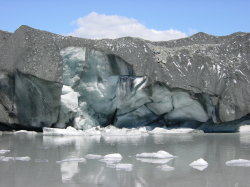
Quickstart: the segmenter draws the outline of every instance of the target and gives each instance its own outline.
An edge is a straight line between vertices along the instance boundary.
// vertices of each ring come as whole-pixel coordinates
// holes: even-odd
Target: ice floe
[[[246,167],[250,167],[250,160],[242,159],[238,159],[234,160],[231,160],[226,162],[226,165],[229,166],[237,166]]]
[[[10,157],[0,156],[0,161],[8,162],[9,161],[30,161],[31,159],[31,158],[27,156],[21,157]]]
[[[91,154],[87,154],[85,157],[85,158],[90,159],[101,159],[104,157],[101,155]]]
[[[189,164],[192,168],[202,171],[208,167],[208,162],[206,161],[202,158],[201,158],[197,160],[196,160]]]
[[[190,133],[202,133],[203,131],[198,130],[200,131],[190,128],[182,128],[170,129],[160,128],[158,127],[156,128],[151,131],[148,132],[151,134],[155,134],[153,135],[162,134],[175,134]]]
[[[174,156],[169,153],[165,151],[159,150],[161,151],[150,153],[144,153],[136,154],[136,157],[149,158],[156,158],[163,159],[168,158],[172,158],[176,157]]]
[[[169,162],[169,161],[173,159],[174,158],[168,158],[166,159],[162,158],[164,159],[149,158],[137,158],[135,159],[144,163],[160,164],[165,164]]]
[[[104,127],[96,126],[98,127],[93,127],[89,129],[85,130],[78,130],[73,127],[67,127],[66,129],[54,128],[50,128],[44,127],[43,130],[43,135],[60,136],[97,136],[99,135],[103,137],[126,137],[130,138],[131,137],[142,137],[147,136],[150,134],[154,135],[167,134],[179,134],[179,133],[183,134],[203,132],[204,131],[187,128],[182,128],[172,129],[160,128],[158,127],[148,131],[146,127],[127,129],[129,128],[119,128],[109,125],[111,126]]]
[[[121,154],[117,153],[114,153],[106,155],[102,158],[104,159],[98,160],[104,162],[108,165],[112,165],[113,164],[121,161],[123,157],[122,156]]]
[[[20,130],[18,131],[14,131],[13,134],[16,135],[35,135],[38,133],[34,131]]]
[[[15,160],[22,161],[30,161],[32,159],[30,157],[26,156],[22,157],[15,157]]]
[[[157,168],[162,170],[163,171],[170,171],[174,170],[174,167],[172,167],[166,164],[159,166],[157,166]]]
[[[50,128],[44,127],[43,130],[43,135],[46,136],[94,136],[113,137],[137,137],[146,136],[148,135],[147,131],[145,127],[139,128],[130,129],[124,128],[120,129],[113,126],[104,127],[104,128],[98,126],[85,130],[78,130],[73,127],[70,127],[70,126],[65,129],[55,128]]]
[[[76,162],[85,163],[86,161],[86,159],[84,158],[67,158],[69,159],[65,159],[60,161],[56,161],[56,163],[69,162]]]
[[[10,152],[10,150],[2,149],[1,151],[0,149],[0,154],[5,154]]]

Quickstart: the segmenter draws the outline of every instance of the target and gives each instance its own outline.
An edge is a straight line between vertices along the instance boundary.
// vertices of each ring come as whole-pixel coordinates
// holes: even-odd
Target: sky
[[[145,39],[154,40],[168,40],[186,37],[198,32],[203,32],[214,35],[227,35],[236,32],[250,32],[250,0],[169,0],[126,0],[122,1],[108,0],[37,0],[0,0],[0,30],[14,32],[20,25],[27,25],[39,29],[63,35],[69,35],[87,38],[114,38],[126,36],[140,37]]]

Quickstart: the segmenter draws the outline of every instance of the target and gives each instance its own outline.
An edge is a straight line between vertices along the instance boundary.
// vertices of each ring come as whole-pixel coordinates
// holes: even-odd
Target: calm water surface
[[[32,159],[29,161],[12,161],[6,162],[0,161],[0,187],[55,187],[59,186],[76,187],[80,186],[87,187],[117,187],[121,186],[128,187],[164,187],[169,186],[173,187],[178,186],[183,187],[229,187],[250,186],[250,167],[232,167],[224,165],[226,161],[234,159],[250,159],[250,134],[189,134],[167,135],[151,135],[144,137],[79,137],[75,136],[67,137],[43,136],[40,134],[34,136],[30,135],[11,135],[3,134],[0,138],[0,149],[8,149],[12,151],[3,155],[6,156],[16,157],[23,156],[28,156]],[[97,160],[88,160],[84,163],[76,162],[71,162],[55,163],[63,159],[85,157],[86,154],[95,154],[104,155],[112,153],[120,153],[123,157],[121,163],[130,163],[134,166],[132,171],[117,171],[113,168],[106,167],[106,164]],[[149,152],[156,152],[160,150],[164,150],[178,157],[172,160],[167,164],[175,168],[173,171],[162,171],[156,167],[160,164],[144,163],[135,158],[136,153]],[[205,170],[201,171],[192,168],[188,165],[199,158],[204,158],[209,164]]]

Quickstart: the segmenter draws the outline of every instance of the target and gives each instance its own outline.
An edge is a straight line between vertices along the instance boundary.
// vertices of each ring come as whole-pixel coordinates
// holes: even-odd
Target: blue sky
[[[115,33],[111,36],[99,33],[101,30],[106,34],[110,30],[108,27],[113,28],[113,32],[123,32],[116,35],[119,37],[127,34],[136,35],[136,33],[146,33],[141,37],[146,37],[156,32],[158,37],[169,34],[173,37],[179,38],[183,35],[189,35],[198,32],[204,32],[216,35],[226,35],[235,32],[241,31],[246,32],[250,32],[250,0],[205,0],[173,0],[169,1],[165,0],[156,0],[152,1],[146,0],[128,0],[124,1],[106,0],[84,0],[80,1],[52,0],[45,0],[41,1],[31,0],[0,0],[0,29],[12,32],[21,25],[28,25],[40,29],[60,34],[69,34],[84,37],[116,37]],[[126,31],[135,30],[131,28],[135,28],[136,32],[123,33]],[[121,28],[124,23],[128,25],[127,29]],[[119,28],[115,28],[115,24],[121,24]],[[116,17],[108,17],[110,16],[118,16]],[[169,29],[173,29],[170,33]],[[95,28],[94,24],[98,25]],[[90,25],[87,27],[84,25]]]

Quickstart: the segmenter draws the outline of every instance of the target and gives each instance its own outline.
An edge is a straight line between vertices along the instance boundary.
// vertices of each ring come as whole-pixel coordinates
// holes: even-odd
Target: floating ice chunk
[[[245,126],[240,126],[239,131],[241,133],[249,133],[250,131],[250,125],[243,125]]]
[[[34,131],[20,130],[18,131],[16,131],[15,130],[14,135],[35,135],[38,133]]]
[[[107,164],[112,164],[118,162],[120,162],[121,161],[123,157],[118,153],[112,153],[114,154],[109,154],[104,156],[103,159],[99,160],[106,163]]]
[[[86,159],[84,158],[67,158],[69,159],[65,159],[60,161],[56,161],[56,163],[69,162],[78,162],[82,163],[86,162]]]
[[[109,154],[104,156],[104,159],[109,160],[109,159],[113,160],[113,159],[117,160],[121,160],[123,158],[121,154],[117,153],[112,153],[114,154]]]
[[[22,157],[9,157],[1,156],[0,159],[0,161],[4,161],[5,162],[17,160],[18,161],[30,161],[31,160],[30,157],[26,156]]]
[[[58,136],[79,136],[84,135],[84,132],[81,130],[76,130],[75,128],[68,126],[70,127],[68,127],[65,129],[54,128],[50,128],[44,127],[43,130],[43,135]]]
[[[14,157],[10,157],[0,156],[0,161],[6,162],[14,160]]]
[[[0,149],[0,154],[5,154],[10,152],[10,150],[8,150],[2,149],[1,151]]]
[[[22,157],[15,157],[15,160],[22,161],[30,161],[32,159],[30,157],[26,156]]]
[[[173,159],[173,158],[164,159],[160,159],[148,158],[137,158],[135,159],[144,163],[160,164],[165,164],[169,162],[169,161]]]
[[[226,165],[229,166],[237,166],[246,167],[250,167],[250,160],[240,159],[236,159],[238,160],[231,160],[226,162]]]
[[[161,151],[150,153],[146,153],[136,154],[136,157],[149,158],[161,158],[159,159],[172,158],[176,156],[174,156],[169,153],[165,151],[159,150]]]
[[[116,164],[115,167],[116,171],[117,170],[132,171],[133,169],[133,165],[132,164],[122,163],[118,163],[120,164]]]
[[[91,154],[89,154],[85,156],[87,159],[100,159],[104,157],[101,155]]]
[[[189,164],[192,168],[197,169],[201,171],[207,168],[208,166],[207,160],[206,162],[205,160],[201,158],[197,160],[192,162],[192,163]]]
[[[170,171],[174,170],[174,167],[168,166],[170,165],[164,164],[166,165],[157,166],[157,168],[162,170],[163,171]]]
[[[194,129],[188,128],[184,128],[170,129],[160,128],[158,127],[153,130],[148,132],[151,134],[172,134],[187,133],[201,132],[203,131],[198,131]]]

